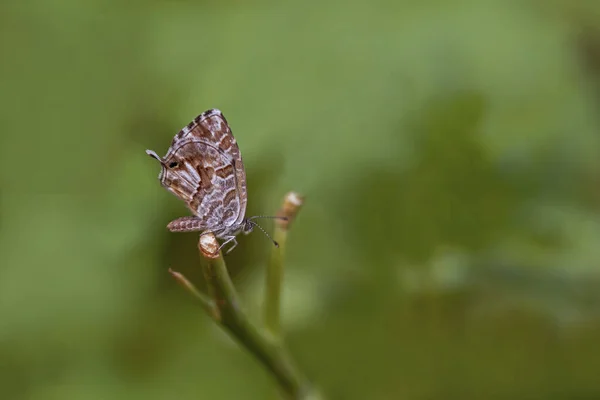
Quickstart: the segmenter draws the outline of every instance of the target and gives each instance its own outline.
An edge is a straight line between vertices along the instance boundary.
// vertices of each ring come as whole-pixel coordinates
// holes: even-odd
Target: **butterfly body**
[[[171,222],[167,227],[173,232],[211,231],[219,238],[226,240],[223,245],[231,241],[236,245],[235,236],[241,232],[248,233],[252,230],[254,223],[245,218],[247,200],[246,177],[239,147],[223,114],[218,109],[210,109],[201,114],[185,127],[175,136],[169,149],[164,158],[159,157],[155,152],[147,149],[146,153],[161,163],[161,171],[158,177],[162,186],[179,198],[184,201],[194,215],[180,218]]]

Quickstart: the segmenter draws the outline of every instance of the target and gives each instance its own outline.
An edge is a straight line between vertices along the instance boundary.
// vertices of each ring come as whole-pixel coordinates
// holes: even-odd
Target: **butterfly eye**
[[[178,166],[178,163],[174,161],[168,164],[169,169],[170,168],[174,168]]]

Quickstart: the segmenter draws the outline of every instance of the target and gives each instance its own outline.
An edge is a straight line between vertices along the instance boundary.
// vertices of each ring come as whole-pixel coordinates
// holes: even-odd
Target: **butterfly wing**
[[[161,184],[178,197],[185,201],[189,208],[202,222],[208,228],[220,227],[224,228],[238,226],[244,219],[247,200],[245,173],[238,145],[225,118],[219,110],[211,109],[201,114],[176,135],[168,152],[164,159]]]

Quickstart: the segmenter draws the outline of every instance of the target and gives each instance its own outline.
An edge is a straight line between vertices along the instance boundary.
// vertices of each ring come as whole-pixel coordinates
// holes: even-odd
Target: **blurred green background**
[[[249,214],[274,214],[287,190],[300,191],[308,199],[290,235],[285,287],[284,324],[289,346],[302,370],[332,399],[600,399],[600,45],[600,3],[596,1],[307,1],[303,2],[177,1],[21,1],[0,2],[0,399],[270,399],[274,383],[259,364],[213,324],[166,272],[172,266],[202,286],[195,234],[171,234],[164,227],[170,220],[188,213],[183,204],[158,185],[158,164],[143,153],[146,148],[165,154],[173,136],[199,113],[215,106],[224,112],[240,145],[248,174]],[[261,233],[241,238],[239,247],[228,257],[229,269],[253,316],[260,308],[264,266],[272,246]]]

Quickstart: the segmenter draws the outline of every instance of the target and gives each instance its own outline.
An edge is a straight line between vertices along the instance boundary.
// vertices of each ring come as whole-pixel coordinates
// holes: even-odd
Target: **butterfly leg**
[[[166,227],[172,232],[189,232],[200,231],[206,229],[206,226],[203,225],[201,219],[195,216],[185,216],[172,221]]]
[[[235,236],[228,236],[226,241],[224,241],[221,245],[219,249],[220,251],[227,243],[232,242],[233,242],[233,244],[225,253],[225,254],[229,254],[237,245],[238,244]]]

